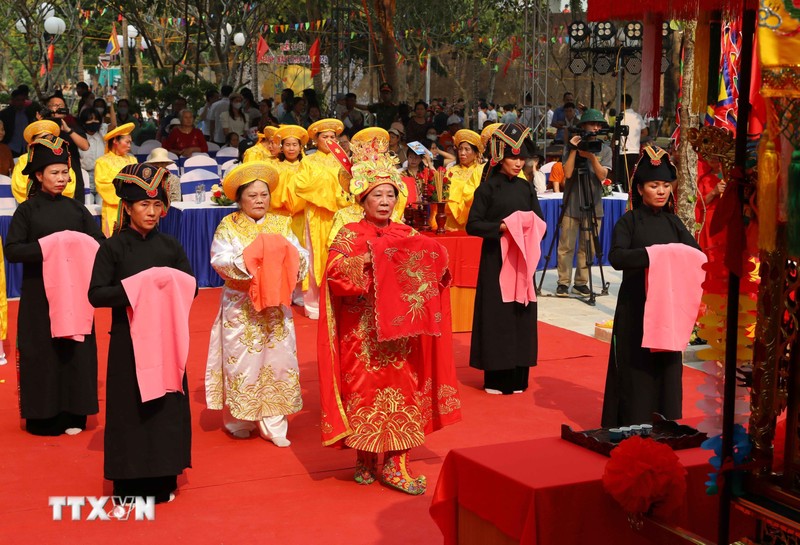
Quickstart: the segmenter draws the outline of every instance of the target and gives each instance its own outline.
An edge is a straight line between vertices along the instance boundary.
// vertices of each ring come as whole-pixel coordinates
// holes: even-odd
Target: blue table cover
[[[218,287],[224,283],[210,265],[210,249],[214,233],[222,218],[236,210],[235,206],[224,207],[216,206],[180,209],[172,206],[160,223],[160,230],[177,238],[184,248],[196,278],[200,287]],[[608,256],[614,224],[625,212],[627,200],[619,199],[603,199],[604,219],[601,227],[600,238],[603,251],[602,264],[608,265]],[[554,236],[562,203],[561,199],[542,199],[540,203],[548,229],[542,244],[542,256],[537,269],[544,269],[544,260]],[[22,277],[22,265],[5,262],[7,297],[19,297]],[[0,237],[5,240],[11,220],[10,215],[0,215]],[[547,269],[555,269],[557,261],[557,243],[553,249]]]
[[[627,200],[612,198],[603,198],[604,215],[599,236],[603,253],[601,263],[609,266],[608,253],[610,249],[613,228],[617,221],[626,211]],[[537,270],[543,270],[545,263],[545,258],[555,236],[556,228],[562,206],[562,199],[541,199],[540,203],[547,226],[547,231],[542,243],[542,253]],[[555,269],[557,265],[557,240],[547,263],[547,269]]]

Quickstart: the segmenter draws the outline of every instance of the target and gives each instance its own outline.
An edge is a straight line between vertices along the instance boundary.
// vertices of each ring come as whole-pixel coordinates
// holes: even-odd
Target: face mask
[[[86,123],[84,126],[87,131],[94,133],[98,131],[102,125],[98,122],[89,122],[91,123]]]
[[[118,113],[122,115],[126,115],[129,111],[128,107],[119,107],[118,109]]]
[[[234,102],[233,105],[235,109],[241,109],[243,105],[241,102]]]
[[[428,134],[427,137],[427,139],[432,141],[436,141],[438,138],[436,134]]]
[[[105,111],[105,108],[101,107],[96,107],[95,110],[101,115],[103,115]]]

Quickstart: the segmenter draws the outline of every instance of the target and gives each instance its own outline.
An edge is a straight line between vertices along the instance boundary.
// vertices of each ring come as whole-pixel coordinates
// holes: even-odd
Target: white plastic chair
[[[230,169],[239,164],[237,159],[231,159],[220,166],[221,172],[221,179],[224,179]]]
[[[220,149],[219,145],[213,142],[209,142],[207,143],[208,151],[208,155],[213,158]]]
[[[138,148],[140,154],[148,154],[154,149],[159,147],[163,147],[161,142],[154,139],[144,141]]]
[[[185,160],[183,164],[183,172],[186,173],[196,170],[206,170],[213,173],[219,178],[219,165],[216,160],[206,156],[194,156]]]
[[[14,210],[17,206],[16,200],[14,199],[11,187],[11,177],[4,175],[0,175],[0,209],[5,210]]]
[[[216,154],[215,158],[218,164],[221,165],[229,161],[229,160],[238,158],[239,152],[237,148],[232,147],[228,146],[220,149]]]
[[[220,177],[214,173],[201,169],[197,169],[190,172],[185,172],[180,178],[180,184],[182,200],[191,202],[199,184],[205,186],[206,199],[208,199],[211,191],[211,186],[215,184],[220,184]]]

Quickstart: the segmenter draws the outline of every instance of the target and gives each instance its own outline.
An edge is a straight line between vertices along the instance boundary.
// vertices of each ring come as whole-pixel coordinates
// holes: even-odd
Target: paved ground
[[[557,283],[557,272],[553,270],[548,270],[545,275],[541,296],[538,300],[538,316],[541,321],[590,336],[594,336],[595,330],[595,323],[604,322],[613,318],[622,273],[609,266],[603,266],[603,275],[606,282],[610,283],[608,295],[597,296],[595,306],[591,306],[586,303],[587,298],[572,294],[567,298],[558,297],[554,296]],[[599,267],[594,266],[592,276],[595,294],[601,292],[601,280]],[[541,276],[541,272],[536,275],[537,286]]]

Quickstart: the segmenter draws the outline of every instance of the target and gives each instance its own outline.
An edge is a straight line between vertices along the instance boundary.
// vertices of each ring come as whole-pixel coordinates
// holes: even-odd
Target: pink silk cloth
[[[131,305],[128,310],[138,384],[143,403],[158,398],[170,392],[183,392],[182,383],[189,352],[190,337],[189,330],[189,314],[195,293],[196,285],[195,277],[178,270],[168,267],[154,267],[122,280],[122,284]]]
[[[525,305],[536,300],[535,288],[533,279],[541,254],[541,242],[547,227],[546,222],[540,218],[532,211],[527,212],[517,211],[503,220],[507,228],[500,241],[501,245],[502,265],[499,279],[502,299],[504,303],[515,302]]]
[[[707,257],[703,252],[685,244],[671,243],[650,246],[646,248],[650,264],[647,271],[646,298],[644,313],[642,347],[657,351],[668,351],[681,352],[685,350],[697,318],[703,292],[702,285],[706,275],[701,266],[707,262]]]
[[[94,310],[88,299],[88,291],[95,257],[100,244],[93,238],[86,234],[74,231],[61,231],[39,239],[43,257],[42,272],[46,297],[48,301],[51,332],[52,338],[68,338],[82,343],[85,336],[92,333]]]
[[[250,244],[244,249],[243,256],[246,268],[252,277],[249,292],[249,296],[256,311],[260,312],[266,308],[283,305],[290,308],[292,302],[292,293],[298,281],[298,275],[300,264],[298,251],[283,235],[268,233],[262,233]]]
[[[377,337],[379,341],[387,341],[405,337],[424,335],[441,336],[444,316],[441,293],[450,283],[447,250],[432,238],[420,235],[401,238],[384,236],[368,242],[371,251],[375,288],[375,307],[377,326]]]

